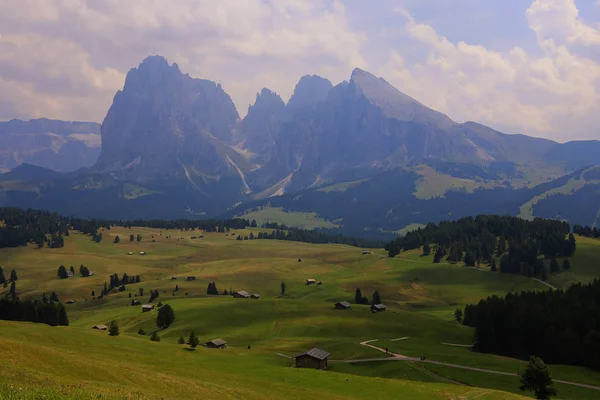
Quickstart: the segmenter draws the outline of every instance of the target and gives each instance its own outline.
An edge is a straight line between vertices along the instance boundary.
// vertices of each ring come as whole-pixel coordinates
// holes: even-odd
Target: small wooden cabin
[[[99,324],[101,325],[97,325],[93,326],[93,329],[100,330],[106,330],[109,328],[105,325]]]
[[[141,306],[142,312],[148,312],[154,310],[154,305],[150,304],[146,304]]]
[[[327,369],[328,365],[328,358],[330,353],[317,348],[313,348],[305,352],[301,353],[294,357],[296,363],[296,367],[303,368]]]
[[[310,278],[306,280],[306,285],[309,285],[316,284],[316,280],[312,278]]]
[[[384,304],[375,304],[377,305],[372,305],[370,309],[372,313],[382,312],[386,311],[386,307],[387,308]]]
[[[219,339],[214,339],[208,342],[206,342],[206,346],[210,348],[221,348],[223,349],[227,347],[227,343],[225,340],[218,338]]]
[[[238,291],[233,294],[234,299],[235,298],[249,298],[252,296],[246,291]]]
[[[260,294],[256,293],[254,295],[253,293],[250,297],[253,299],[258,299],[260,298]]]
[[[345,301],[343,301],[335,303],[335,309],[337,309],[346,310],[351,309],[351,305],[349,302]]]

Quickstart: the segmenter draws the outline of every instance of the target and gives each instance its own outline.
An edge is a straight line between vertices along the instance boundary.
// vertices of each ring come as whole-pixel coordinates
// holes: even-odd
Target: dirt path
[[[531,278],[531,279],[540,283],[552,289],[557,290],[557,288],[553,286],[548,283],[536,278]]]
[[[490,374],[519,377],[519,375],[515,373],[506,372],[466,366],[461,365],[430,360],[421,360],[418,358],[410,357],[394,353],[390,353],[393,357],[376,360],[371,361],[386,361],[390,360],[397,361],[412,361],[432,364],[454,368],[480,372]],[[554,382],[575,386],[596,390],[600,390],[600,386],[596,386],[580,383],[554,379]],[[360,344],[380,351],[385,353],[385,350],[369,344],[379,339],[374,339],[362,342]],[[367,362],[362,360],[345,360],[345,362]]]

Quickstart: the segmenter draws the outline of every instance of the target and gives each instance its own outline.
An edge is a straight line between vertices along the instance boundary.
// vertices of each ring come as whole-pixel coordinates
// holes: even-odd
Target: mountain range
[[[410,226],[482,213],[552,217],[590,225],[600,221],[600,154],[600,141],[582,141],[563,144],[522,135],[507,135],[474,122],[458,123],[397,90],[383,79],[356,68],[348,80],[334,86],[330,81],[315,75],[302,76],[287,104],[274,92],[264,87],[243,119],[221,84],[188,76],[159,56],[151,56],[128,72],[123,89],[117,92],[100,129],[97,124],[41,120],[0,123],[0,141],[9,140],[0,155],[0,166],[6,169],[26,163],[0,176],[0,205],[46,208],[77,216],[115,218],[167,218],[213,216],[234,216],[278,207],[286,213],[310,212],[343,230],[360,236],[399,231]],[[27,139],[36,145],[27,152]],[[101,140],[94,141],[100,130]]]

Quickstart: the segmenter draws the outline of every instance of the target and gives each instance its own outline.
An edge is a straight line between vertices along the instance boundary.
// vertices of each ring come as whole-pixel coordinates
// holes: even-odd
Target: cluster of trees
[[[103,297],[110,293],[113,289],[118,287],[120,291],[125,291],[126,289],[125,285],[129,284],[140,283],[141,279],[139,275],[132,276],[128,276],[125,272],[122,277],[123,278],[119,278],[118,274],[115,273],[111,275],[110,274],[109,283],[105,282],[100,297]],[[143,294],[143,290],[144,289],[140,288],[140,296],[144,295]],[[89,271],[87,271],[87,272],[89,276]]]
[[[423,254],[429,254],[431,250],[430,244],[436,244],[434,262],[441,262],[444,258],[449,262],[464,261],[467,266],[473,266],[488,262],[496,271],[495,257],[500,258],[500,271],[504,273],[521,274],[529,276],[541,276],[545,267],[539,255],[547,258],[570,257],[576,251],[576,242],[568,223],[554,220],[536,219],[529,221],[515,217],[487,215],[481,215],[474,218],[469,217],[454,221],[441,222],[437,224],[430,223],[426,227],[415,230],[386,244],[385,248],[389,256],[393,257],[403,251],[423,247]]]
[[[160,296],[158,295],[160,295],[158,290],[151,290],[150,292],[149,303],[151,303],[156,299]],[[139,294],[142,295],[143,295],[143,291]]]
[[[18,276],[16,270],[11,270],[10,277],[9,281],[6,279],[3,268],[0,265],[0,284],[4,286],[2,287],[7,287],[8,282],[14,282],[18,280]]]
[[[88,277],[90,276],[90,272],[88,268],[84,265],[82,265],[84,264],[80,265],[79,271],[82,277]]]
[[[165,329],[169,327],[173,323],[175,319],[175,314],[173,308],[168,304],[159,307],[156,322],[157,327],[161,329]]]
[[[573,233],[578,235],[587,237],[592,238],[600,238],[600,231],[599,229],[595,227],[583,226],[576,224],[573,228]]]
[[[369,301],[367,297],[362,295],[361,289],[357,288],[355,294],[355,298],[354,302],[357,304],[369,304]],[[382,303],[381,298],[379,292],[375,290],[372,297],[372,303],[373,305]]]
[[[243,229],[251,225],[247,219],[235,218],[232,219],[215,219],[193,220],[188,219],[166,220],[148,220],[118,221],[110,221],[111,225],[120,226],[131,228],[133,226],[148,227],[158,229],[179,229],[184,231],[197,229],[209,232],[228,232],[232,229]]]
[[[73,276],[75,272],[73,266],[71,266],[69,272],[63,264],[58,267],[57,274],[60,279],[65,279],[69,277],[69,276]]]
[[[207,294],[210,295],[220,295],[220,294],[216,286],[216,283],[214,282],[209,282],[207,290]],[[225,295],[225,292],[222,294]]]
[[[378,248],[382,247],[384,243],[380,241],[345,236],[343,235],[333,235],[324,233],[318,230],[310,230],[294,228],[289,227],[275,223],[268,223],[263,225],[264,228],[273,229],[271,232],[259,232],[256,236],[252,233],[248,236],[242,237],[238,235],[237,240],[269,239],[293,241],[317,244],[331,243],[342,244],[365,248]]]
[[[69,325],[69,321],[64,306],[57,301],[24,301],[8,299],[0,299],[0,320],[23,321],[47,324],[51,326],[64,325]]]
[[[143,235],[139,234],[136,236],[135,236],[132,234],[130,234],[129,239],[130,242],[137,240],[137,242],[141,242],[143,237],[141,236]]]
[[[0,221],[4,221],[4,225],[0,227],[0,248],[25,246],[29,243],[36,243],[39,249],[47,245],[54,248],[63,247],[64,243],[63,235],[68,235],[69,223],[67,219],[55,213],[51,213],[46,211],[32,210],[23,210],[16,208],[0,208]]]
[[[582,365],[600,371],[600,280],[587,285],[577,284],[566,290],[553,290],[541,292],[525,292],[518,294],[509,294],[502,298],[495,296],[482,300],[477,305],[469,305],[464,309],[463,320],[464,324],[475,328],[475,349],[480,352],[497,354],[505,356],[526,359],[532,354],[542,357],[546,362],[557,364]]]

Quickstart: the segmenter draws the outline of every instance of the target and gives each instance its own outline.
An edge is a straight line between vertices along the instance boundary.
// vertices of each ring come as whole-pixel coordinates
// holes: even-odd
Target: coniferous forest
[[[65,308],[61,303],[53,301],[42,301],[36,300],[32,301],[28,300],[27,301],[13,300],[4,297],[0,301],[0,320],[21,321],[47,324],[51,326],[64,325],[70,325]]]
[[[435,244],[434,262],[455,262],[464,261],[468,267],[484,263],[493,265],[503,273],[520,274],[531,277],[543,275],[545,270],[544,263],[540,256],[552,260],[556,257],[571,257],[576,251],[576,241],[574,235],[570,233],[569,223],[537,218],[531,221],[515,217],[487,215],[464,218],[456,221],[441,222],[437,224],[430,223],[424,228],[413,231],[386,244],[385,248],[391,258],[403,251],[424,247],[424,251],[429,251],[430,245]],[[495,258],[499,259],[499,265],[495,266]]]
[[[537,292],[523,292],[519,294],[508,294],[503,298],[495,296],[482,300],[477,304],[465,306],[463,324],[475,328],[475,350],[484,353],[494,353],[504,356],[528,359],[532,354],[540,357],[548,363],[578,365],[600,370],[600,281],[597,280],[588,285],[576,284],[565,290],[553,290]]]
[[[600,231],[598,228],[594,227],[593,228],[588,226],[574,225],[573,229],[573,233],[582,236],[592,238],[600,238]]]

